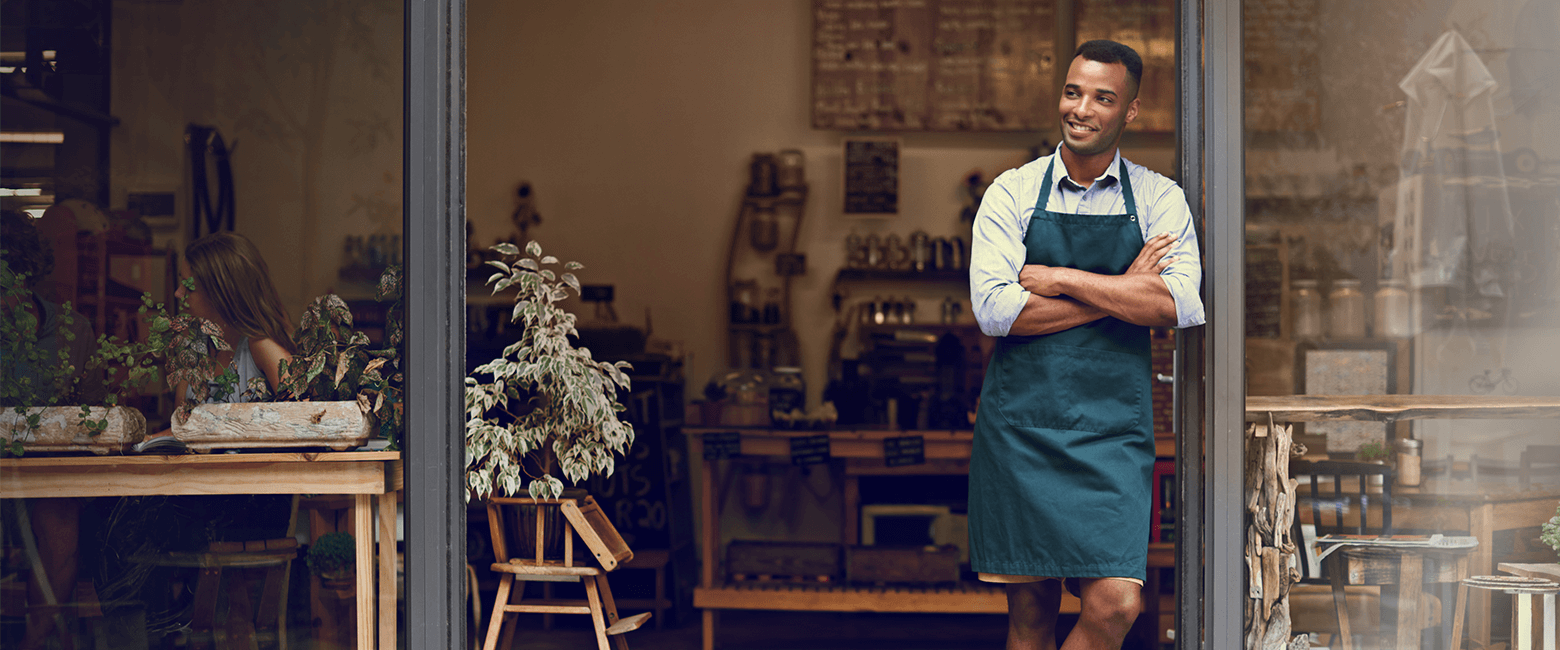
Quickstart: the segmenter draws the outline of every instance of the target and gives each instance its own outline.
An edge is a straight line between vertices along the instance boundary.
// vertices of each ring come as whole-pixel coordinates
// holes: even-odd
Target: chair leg
[[[604,609],[596,577],[588,577],[581,581],[584,585],[592,619],[595,634],[599,650],[611,650],[606,633],[607,624],[605,618]]]
[[[504,609],[514,582],[514,576],[510,574],[505,574],[501,576],[484,644],[482,650],[495,650],[498,646],[500,631],[504,626],[504,622],[511,615],[505,613]]]
[[[1346,577],[1343,573],[1347,570],[1343,565],[1340,554],[1336,553],[1326,559],[1330,564],[1327,572],[1330,577],[1331,587],[1342,650],[1353,650],[1353,640],[1348,611],[1345,590]]]
[[[1469,559],[1467,554],[1463,554],[1457,559],[1456,577],[1457,581],[1454,611],[1450,642],[1450,648],[1456,650],[1462,647],[1463,628],[1466,616],[1468,596],[1468,586],[1462,582],[1468,577],[1468,569]]]
[[[595,577],[603,603],[604,614],[606,619],[605,623],[608,628],[614,625],[620,620],[617,612],[614,599],[610,589],[607,575],[601,574]],[[615,650],[628,650],[625,634],[619,634],[610,638]]]

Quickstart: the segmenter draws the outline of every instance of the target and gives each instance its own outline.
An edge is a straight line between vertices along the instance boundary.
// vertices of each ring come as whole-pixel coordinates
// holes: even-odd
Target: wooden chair
[[[286,622],[287,598],[291,563],[298,557],[299,545],[295,536],[300,497],[293,495],[286,536],[278,539],[238,542],[211,542],[202,553],[171,552],[134,558],[138,562],[155,566],[194,568],[198,571],[188,634],[191,647],[200,648],[213,646],[248,648],[243,639],[226,638],[232,635],[218,635],[217,605],[221,595],[226,594],[230,608],[250,601],[248,574],[257,571],[264,574],[259,600],[250,609],[255,640],[263,644],[268,641],[280,650],[287,650],[287,633]]]
[[[1422,628],[1440,625],[1440,600],[1423,591],[1423,583],[1456,583],[1456,600],[1451,633],[1453,639],[1461,639],[1468,588],[1460,583],[1468,575],[1468,549],[1440,549],[1355,547],[1337,549],[1324,559],[1320,575],[1310,575],[1309,562],[1301,561],[1302,583],[1328,585],[1336,626],[1326,630],[1300,626],[1297,613],[1295,630],[1337,632],[1342,650],[1353,650],[1355,629],[1349,613],[1396,604],[1396,639],[1393,648],[1417,648]],[[1393,470],[1388,466],[1371,463],[1293,460],[1289,475],[1303,478],[1297,494],[1295,539],[1303,540],[1299,530],[1304,523],[1314,526],[1317,538],[1330,534],[1393,535],[1392,498]],[[1302,601],[1306,592],[1298,586],[1291,590],[1292,608]],[[1322,477],[1331,478],[1331,490],[1324,489]],[[1374,596],[1379,607],[1363,606]],[[1374,485],[1370,477],[1381,477],[1380,486]],[[1366,628],[1379,627],[1366,620]],[[1301,516],[1309,513],[1309,522]]]
[[[566,614],[589,614],[592,618],[599,650],[628,650],[624,634],[642,626],[652,615],[648,612],[619,620],[606,574],[631,560],[633,553],[594,500],[588,496],[582,499],[493,498],[486,504],[496,561],[490,568],[501,576],[483,650],[510,647],[515,628],[511,623],[517,613]],[[534,538],[534,551],[525,557],[511,557],[503,506],[533,506],[529,531],[515,531]],[[515,586],[516,580],[549,582],[582,581],[586,594],[585,600],[563,600],[543,599],[523,601],[524,585]],[[548,511],[561,518],[562,530],[561,558],[547,556]],[[578,537],[595,561],[576,562],[574,541]]]

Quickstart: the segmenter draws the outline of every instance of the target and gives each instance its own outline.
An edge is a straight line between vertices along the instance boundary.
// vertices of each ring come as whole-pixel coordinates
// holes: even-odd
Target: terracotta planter
[[[29,407],[24,415],[9,407],[0,412],[0,437],[8,443],[14,440],[22,441],[26,452],[49,452],[88,451],[100,455],[123,453],[126,448],[142,440],[146,433],[146,420],[140,411],[126,407],[90,407],[89,420],[107,419],[107,426],[99,435],[92,435],[84,424],[80,406],[55,406],[51,407]],[[34,414],[40,415],[40,425],[34,429],[27,426],[27,418]]]
[[[373,422],[355,401],[336,401],[332,402],[265,402],[222,404],[206,404],[195,407],[186,422],[173,425],[173,433],[193,451],[203,453],[218,449],[255,449],[309,447],[327,447],[333,450],[342,451],[364,445],[374,432]]]

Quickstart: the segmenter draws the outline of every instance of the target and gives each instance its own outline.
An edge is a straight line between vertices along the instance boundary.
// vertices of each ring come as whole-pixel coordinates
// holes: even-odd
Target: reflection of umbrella
[[[1514,228],[1499,149],[1492,95],[1497,82],[1467,42],[1453,30],[1438,39],[1399,84],[1409,99],[1401,170],[1405,195],[1400,199],[1396,230],[1401,236],[1394,254],[1402,256],[1413,285],[1466,287],[1485,297],[1505,297],[1502,285],[1514,245]]]

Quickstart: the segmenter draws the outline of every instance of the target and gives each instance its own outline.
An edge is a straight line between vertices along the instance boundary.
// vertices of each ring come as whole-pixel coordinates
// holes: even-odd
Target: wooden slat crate
[[[778,580],[812,582],[828,582],[837,580],[843,575],[840,544],[828,543],[733,540],[727,547],[727,575],[734,580]]]
[[[886,584],[890,583],[926,585],[958,582],[960,577],[960,551],[956,545],[903,547],[889,546],[865,546],[855,545],[847,548],[847,580],[852,583]]]

